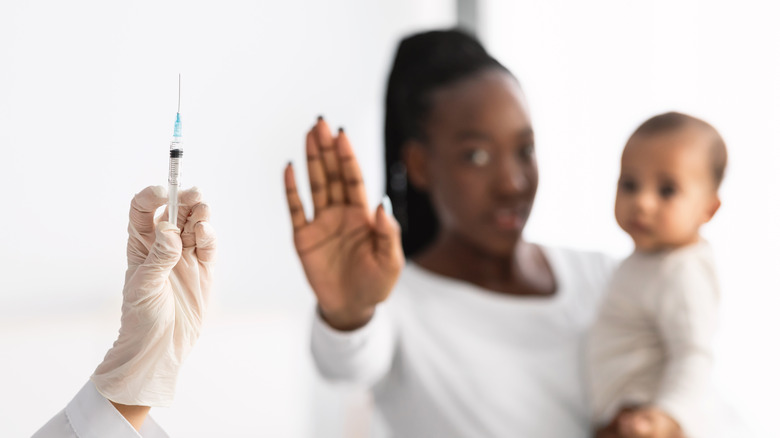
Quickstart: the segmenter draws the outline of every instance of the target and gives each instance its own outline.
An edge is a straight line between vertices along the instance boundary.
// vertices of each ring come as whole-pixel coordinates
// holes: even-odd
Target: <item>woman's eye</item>
[[[667,199],[671,198],[672,197],[676,194],[676,189],[674,186],[670,185],[664,185],[659,188],[659,193],[662,198]]]
[[[534,144],[529,144],[522,146],[519,151],[519,154],[522,159],[527,159],[533,157],[535,153],[535,148]]]
[[[619,183],[619,189],[626,192],[631,193],[635,192],[637,189],[637,183],[631,180],[620,180]]]
[[[483,166],[488,164],[490,160],[490,156],[489,156],[488,152],[483,149],[474,149],[476,150],[469,151],[466,155],[466,159],[472,164],[479,166]]]

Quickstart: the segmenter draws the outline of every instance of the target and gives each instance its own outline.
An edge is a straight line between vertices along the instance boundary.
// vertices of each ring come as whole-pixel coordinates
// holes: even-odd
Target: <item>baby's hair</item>
[[[668,112],[653,117],[641,124],[630,137],[629,142],[634,138],[638,136],[652,136],[680,130],[684,128],[692,127],[699,128],[711,137],[709,148],[712,174],[716,189],[719,188],[724,176],[727,163],[727,151],[725,143],[721,136],[715,128],[705,121],[689,115],[677,112]]]

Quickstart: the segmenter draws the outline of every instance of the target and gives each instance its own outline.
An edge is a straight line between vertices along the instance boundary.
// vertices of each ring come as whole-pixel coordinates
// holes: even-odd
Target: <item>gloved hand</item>
[[[154,218],[155,209],[167,203],[167,189],[161,186],[146,188],[134,197],[131,204],[127,247],[128,265],[123,293],[121,325],[117,339],[91,378],[99,392],[109,400],[126,405],[153,406],[169,406],[173,400],[179,368],[199,335],[212,281],[212,270],[216,247],[216,234],[209,223],[209,207],[201,201],[201,194],[195,188],[179,192],[178,225]],[[161,217],[168,218],[167,209]]]

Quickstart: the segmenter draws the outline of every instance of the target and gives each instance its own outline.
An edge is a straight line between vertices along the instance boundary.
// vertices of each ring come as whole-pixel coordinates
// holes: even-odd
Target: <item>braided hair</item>
[[[496,69],[512,74],[505,67],[492,57],[474,37],[460,30],[438,30],[411,35],[402,40],[398,47],[387,85],[385,112],[385,189],[393,204],[395,213],[401,225],[403,250],[406,256],[411,257],[430,244],[438,232],[439,224],[428,195],[409,184],[402,158],[402,149],[409,140],[425,141],[425,125],[432,109],[432,96],[433,92],[461,80],[472,77],[487,70]]]

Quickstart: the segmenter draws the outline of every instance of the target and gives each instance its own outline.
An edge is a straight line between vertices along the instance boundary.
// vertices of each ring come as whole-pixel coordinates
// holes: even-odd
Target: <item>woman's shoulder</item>
[[[583,281],[596,284],[600,286],[610,279],[619,262],[616,258],[600,252],[539,244],[536,244],[542,252],[552,271],[554,276],[564,283],[582,283]],[[450,288],[460,286],[462,282],[430,272],[413,262],[407,262],[400,276],[398,286],[402,288],[412,286],[445,287]]]
[[[405,265],[400,275],[396,288],[401,290],[410,289],[434,289],[459,287],[462,282],[458,280],[437,274],[422,267],[413,261],[409,260]]]
[[[546,256],[554,271],[557,268],[562,271],[561,275],[576,276],[595,277],[607,279],[611,276],[621,260],[617,258],[597,251],[577,249],[539,244],[540,248]]]
[[[591,304],[600,302],[605,292],[619,262],[616,258],[600,252],[595,251],[543,245],[539,245],[546,257],[555,277],[560,291],[574,298],[581,305],[591,309]]]

